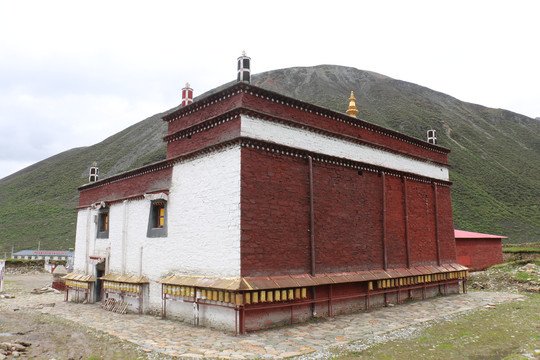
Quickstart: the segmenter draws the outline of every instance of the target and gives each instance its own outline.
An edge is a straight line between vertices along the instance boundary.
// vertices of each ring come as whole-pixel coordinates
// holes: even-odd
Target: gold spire
[[[353,91],[351,91],[351,94],[349,100],[350,100],[348,110],[345,112],[349,115],[353,117],[356,117],[356,115],[359,112],[356,107],[355,102],[356,99],[355,99]]]

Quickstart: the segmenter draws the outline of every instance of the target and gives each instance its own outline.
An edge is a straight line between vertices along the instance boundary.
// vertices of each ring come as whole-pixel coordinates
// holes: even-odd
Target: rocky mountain
[[[504,110],[489,108],[465,102],[427,88],[371,72],[340,66],[322,65],[314,67],[301,67],[276,70],[254,75],[252,79],[253,85],[341,112],[347,109],[350,90],[354,91],[361,119],[422,139],[426,137],[426,130],[433,128],[438,131],[438,145],[452,149],[450,156],[455,227],[459,229],[505,235],[514,243],[539,241],[540,235],[540,121]],[[165,158],[165,144],[160,140],[166,134],[166,125],[160,118],[175,109],[171,109],[150,117],[90,147],[72,149],[42,161],[0,180],[0,256],[11,251],[11,245],[15,243],[15,251],[35,248],[39,240],[43,249],[67,249],[74,246],[75,216],[78,196],[77,187],[87,182],[87,170],[93,161],[97,161],[102,178],[157,161]],[[200,96],[205,97],[226,85]]]

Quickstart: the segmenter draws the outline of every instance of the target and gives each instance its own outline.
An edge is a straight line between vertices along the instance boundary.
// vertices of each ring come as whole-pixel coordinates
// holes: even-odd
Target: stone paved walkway
[[[130,314],[123,315],[103,310],[99,305],[87,305],[63,302],[63,295],[54,294],[34,295],[29,296],[34,304],[55,302],[57,306],[44,308],[38,310],[31,306],[26,306],[29,311],[39,311],[62,317],[137,344],[148,351],[155,351],[181,358],[266,359],[280,359],[299,355],[324,352],[328,348],[339,346],[352,341],[368,341],[372,338],[391,331],[417,325],[436,319],[492,304],[515,300],[523,296],[517,294],[494,292],[471,292],[464,294],[447,296],[354,314],[342,315],[316,323],[298,324],[293,326],[249,333],[243,337],[207,328],[197,327],[177,321],[163,320],[154,316]],[[5,301],[0,303],[0,309],[7,310],[16,305],[6,305]]]

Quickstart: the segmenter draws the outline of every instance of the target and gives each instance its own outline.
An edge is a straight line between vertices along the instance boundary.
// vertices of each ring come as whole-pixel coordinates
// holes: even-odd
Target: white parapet
[[[317,153],[356,161],[400,171],[407,172],[430,178],[447,181],[449,180],[449,173],[447,167],[419,160],[367,146],[315,133],[285,125],[263,120],[243,115],[242,121],[241,135],[250,138],[270,142]]]

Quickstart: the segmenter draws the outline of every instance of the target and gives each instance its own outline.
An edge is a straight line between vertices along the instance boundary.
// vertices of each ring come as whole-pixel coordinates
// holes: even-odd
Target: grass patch
[[[362,351],[345,352],[333,357],[338,360],[367,359],[381,359],[386,358],[399,360],[420,359],[512,359],[529,358],[540,355],[534,351],[540,350],[540,294],[526,295],[525,301],[514,301],[498,305],[494,308],[480,309],[452,319],[434,322],[429,328],[423,330],[409,338],[391,341],[372,346]]]
[[[502,253],[540,253],[540,247],[503,247],[502,251],[504,252]]]
[[[511,271],[515,270],[516,267],[527,265],[529,263],[539,266],[540,266],[540,259],[524,259],[522,260],[517,260],[503,263],[495,265],[489,268],[488,270],[496,270],[494,269],[502,270]]]

